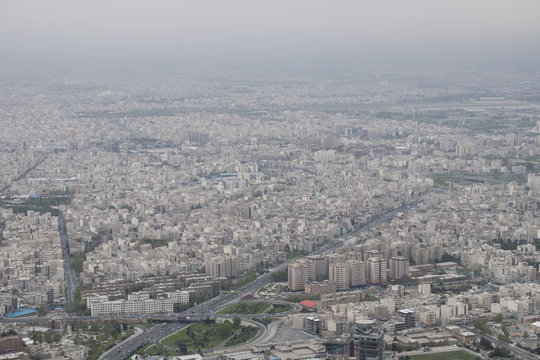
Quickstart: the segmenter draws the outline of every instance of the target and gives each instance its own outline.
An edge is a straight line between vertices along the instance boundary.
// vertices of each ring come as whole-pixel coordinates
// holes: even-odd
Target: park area
[[[266,312],[269,314],[277,314],[290,311],[294,309],[294,307],[293,306],[289,304],[277,303],[273,303],[271,308]]]
[[[240,318],[235,318],[232,323],[228,320],[223,323],[217,323],[210,321],[206,322],[194,323],[190,326],[162,340],[162,344],[170,348],[177,349],[179,354],[185,354],[200,353],[202,349],[209,349],[221,346],[230,346],[246,342],[257,334],[258,330],[257,328],[246,326],[240,326]]]

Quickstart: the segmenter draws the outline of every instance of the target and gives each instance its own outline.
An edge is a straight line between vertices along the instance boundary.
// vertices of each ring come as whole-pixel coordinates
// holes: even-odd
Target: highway
[[[102,354],[100,356],[98,359],[102,359],[106,357],[112,357],[113,355],[113,351],[115,351],[119,353],[121,353],[122,347],[123,345],[128,343],[129,341],[130,340],[144,333],[148,333],[148,329],[144,327],[140,326],[136,326],[135,331],[131,336],[124,340],[115,347],[111,348],[107,350]]]
[[[139,348],[151,342],[158,344],[161,339],[190,325],[186,323],[162,323],[157,325],[156,325],[149,329],[142,328],[144,331],[123,341],[100,356],[98,360],[119,360],[127,358],[128,356]]]
[[[14,183],[24,178],[30,172],[36,168],[47,159],[48,155],[49,154],[45,154],[42,158],[32,165],[10,182],[2,187],[1,189],[0,187],[0,193],[4,192],[6,190]]]
[[[125,358],[142,346],[150,342],[154,342],[158,344],[160,340],[190,325],[189,323],[172,323],[166,324],[162,323],[153,327],[146,332],[133,337],[113,347],[107,354],[100,357],[100,360],[120,360]],[[240,297],[240,293],[243,294],[249,293],[254,287],[253,283],[258,283],[258,278],[253,282],[244,286],[236,293],[223,293],[203,303],[178,314],[162,315],[157,314],[153,316],[149,315],[144,317],[163,320],[169,319],[173,320],[178,318],[178,316],[188,316],[194,320],[206,319],[207,317],[214,316],[218,310],[230,302]],[[261,330],[257,336],[262,336]]]
[[[347,241],[349,237],[357,235],[370,229],[375,226],[389,221],[400,212],[403,213],[418,205],[426,197],[433,193],[439,191],[434,189],[419,196],[412,201],[395,209],[380,215],[371,220],[367,223],[357,227],[352,232],[343,235],[340,239],[332,241],[314,250],[310,255],[317,255],[327,253],[347,244],[343,240]],[[291,262],[295,260],[293,260],[280,264],[277,269],[282,271]]]
[[[425,199],[424,198],[435,192],[438,192],[438,190],[433,189],[419,196],[411,202],[401,206],[393,210],[379,216],[372,220],[366,224],[359,227],[354,230],[349,234],[345,235],[346,237],[350,236],[354,236],[371,228],[382,223],[390,221],[394,216],[401,212],[408,212],[412,208],[416,206]]]
[[[63,256],[64,277],[66,285],[66,299],[68,303],[73,303],[75,296],[75,290],[79,285],[77,277],[75,272],[72,268],[70,263],[69,254],[69,249],[67,237],[67,232],[65,223],[65,219],[62,212],[59,212],[58,221],[59,230]]]
[[[480,337],[486,338],[488,340],[494,345],[500,348],[505,348],[509,351],[511,355],[523,360],[536,360],[540,359],[540,357],[536,355],[525,350],[504,342],[500,341],[496,338],[490,335],[486,335],[477,329],[473,327],[466,327],[469,331]]]
[[[244,351],[253,346],[252,344],[260,340],[266,333],[266,328],[263,324],[256,321],[243,320],[245,326],[246,322],[259,329],[258,333],[252,338],[248,342],[232,346],[227,347],[219,346],[214,348],[210,351],[204,353],[205,357],[210,357],[223,354],[224,352],[231,353]]]

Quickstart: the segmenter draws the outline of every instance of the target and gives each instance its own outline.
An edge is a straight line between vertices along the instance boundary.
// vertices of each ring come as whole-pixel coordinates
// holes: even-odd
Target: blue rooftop
[[[36,309],[30,308],[20,308],[11,312],[6,313],[6,316],[10,318],[20,317],[25,316],[32,315],[36,313]]]

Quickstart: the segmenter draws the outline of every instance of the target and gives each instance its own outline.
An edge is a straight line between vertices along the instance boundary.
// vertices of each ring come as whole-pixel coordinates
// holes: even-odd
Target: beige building
[[[334,263],[330,265],[329,270],[329,281],[335,281],[337,285],[337,290],[348,290],[350,286],[350,264],[347,262],[343,263]]]
[[[348,260],[347,263],[349,264],[350,274],[349,279],[350,277],[350,286],[352,287],[361,286],[366,284],[366,269],[365,262],[358,260]]]
[[[419,314],[419,318],[420,322],[426,326],[432,326],[436,325],[437,321],[437,319],[436,312],[433,310],[428,308],[424,308]]]
[[[337,285],[335,281],[325,280],[321,282],[306,283],[305,286],[305,291],[307,294],[320,295],[324,294],[335,293],[337,290]]]
[[[408,277],[409,273],[409,259],[405,257],[392,257],[390,260],[390,278],[394,280],[399,280]]]
[[[366,250],[364,254],[364,259],[375,258],[379,259],[383,259],[384,258],[384,254],[382,250],[372,249],[370,250]]]
[[[288,286],[290,290],[304,290],[306,282],[307,283],[315,280],[315,264],[313,260],[307,259],[301,259],[293,263],[288,265]]]
[[[310,256],[305,260],[310,261],[313,263],[314,276],[314,280],[319,281],[323,280],[328,279],[329,269],[329,262],[328,257],[321,255],[313,255],[315,256]]]
[[[221,256],[212,258],[205,263],[205,268],[206,274],[216,278],[223,277],[233,277],[239,275],[238,266],[238,261],[235,256],[227,255],[223,255]]]
[[[378,258],[369,258],[367,263],[368,265],[368,276],[370,284],[378,284],[386,282],[386,260]]]

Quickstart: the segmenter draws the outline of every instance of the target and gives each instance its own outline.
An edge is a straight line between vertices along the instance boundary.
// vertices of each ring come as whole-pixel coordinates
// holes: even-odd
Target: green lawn
[[[410,360],[474,360],[478,357],[464,351],[454,351],[452,352],[429,353],[418,355],[412,355]]]
[[[174,356],[178,356],[182,355],[179,351],[175,350],[169,350],[167,349],[163,346],[157,346],[153,343],[152,343],[146,347],[143,348],[136,351],[136,354],[141,355],[153,356],[162,355],[170,356],[170,357]]]
[[[182,330],[162,340],[163,344],[171,347],[178,348],[180,347],[180,342],[187,349],[187,353],[196,353],[198,350],[212,348],[218,345],[227,339],[231,334],[221,334],[219,330],[221,324],[200,322],[201,323],[194,323],[189,327]]]
[[[260,302],[242,302],[228,306],[217,313],[218,314],[259,314],[264,312],[270,307],[271,303],[269,302]]]
[[[293,310],[294,308],[292,305],[288,304],[272,304],[273,306],[268,312],[268,314],[275,314],[279,313],[286,312]]]
[[[244,343],[256,335],[258,331],[257,327],[244,326],[237,329],[232,328],[232,324],[230,323],[227,331],[223,331],[223,326],[228,324],[216,323],[194,323],[189,327],[182,330],[162,340],[162,344],[175,349],[174,351],[160,347],[155,347],[149,348],[144,352],[149,355],[159,355],[164,354],[173,355],[198,353],[200,350],[213,348],[221,344],[227,339],[225,346],[230,346]]]
[[[240,344],[243,344],[248,341],[255,336],[256,336],[259,330],[257,327],[247,326],[246,327],[242,327],[240,333],[232,336],[227,342],[224,346],[232,346]]]

